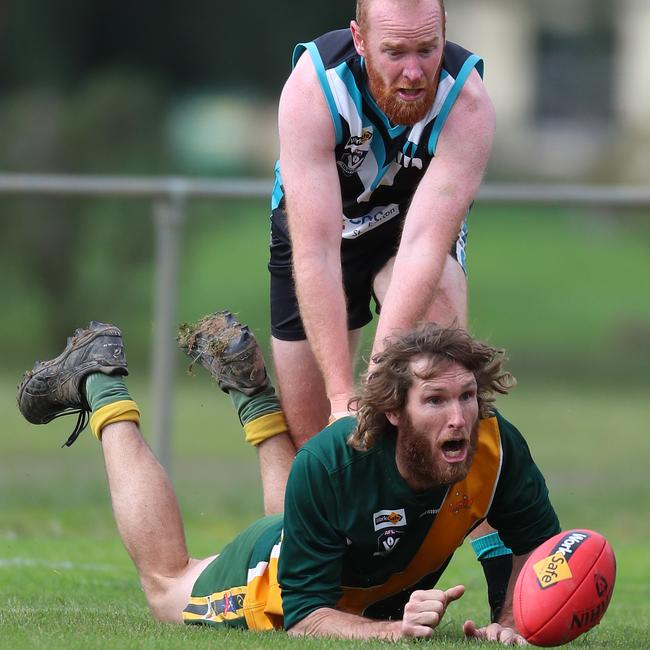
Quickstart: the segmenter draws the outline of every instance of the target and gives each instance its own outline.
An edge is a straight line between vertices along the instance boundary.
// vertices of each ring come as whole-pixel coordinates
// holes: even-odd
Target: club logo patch
[[[375,556],[384,557],[390,554],[396,547],[404,531],[389,528],[384,530],[378,538],[378,543],[377,550],[373,555]]]
[[[368,154],[369,146],[373,136],[373,129],[367,128],[362,131],[361,136],[351,136],[348,141],[340,158],[337,162],[337,165],[346,176],[350,176],[356,173]]]
[[[374,530],[376,531],[387,528],[406,525],[406,520],[405,511],[402,507],[401,509],[389,510],[381,510],[373,514],[373,518]]]
[[[470,509],[473,503],[473,499],[468,497],[468,496],[457,491],[454,496],[454,500],[453,500],[448,504],[448,508],[450,509],[453,514],[457,514],[463,510]]]

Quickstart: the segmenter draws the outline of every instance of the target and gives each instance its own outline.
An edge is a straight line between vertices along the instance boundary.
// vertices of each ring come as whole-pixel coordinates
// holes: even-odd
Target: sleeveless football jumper
[[[312,42],[297,44],[293,56],[293,65],[303,55],[309,56],[315,68],[331,117],[336,138],[335,157],[342,198],[342,215],[332,215],[333,219],[341,219],[342,229],[341,251],[344,283],[348,305],[348,328],[357,330],[373,318],[369,307],[374,276],[397,251],[403,222],[413,195],[435,153],[441,130],[466,81],[474,69],[483,74],[482,58],[449,41],[445,45],[437,92],[432,106],[426,116],[413,126],[393,125],[369,93],[364,59],[355,50],[350,30],[344,29],[325,34]],[[271,276],[271,318],[273,336],[283,340],[303,340],[305,336],[299,314],[291,270],[291,251],[281,171],[278,161],[275,171],[275,183],[272,197],[270,270]],[[465,222],[450,252],[465,271],[465,250],[467,230]]]

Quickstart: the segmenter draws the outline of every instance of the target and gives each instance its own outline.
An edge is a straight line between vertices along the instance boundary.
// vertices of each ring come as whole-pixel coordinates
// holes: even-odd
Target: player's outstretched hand
[[[438,626],[449,604],[458,599],[465,593],[465,586],[459,585],[446,590],[435,589],[414,591],[405,607],[402,622],[402,636],[413,637],[430,637],[433,633],[433,629]]]
[[[527,641],[512,628],[503,626],[497,623],[493,623],[485,627],[477,628],[473,621],[468,620],[464,623],[463,630],[466,638],[479,640],[496,641],[504,645],[528,645]]]

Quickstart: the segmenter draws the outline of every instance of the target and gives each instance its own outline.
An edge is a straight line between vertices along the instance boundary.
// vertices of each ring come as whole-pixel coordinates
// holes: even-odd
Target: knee
[[[185,566],[174,576],[169,576],[156,573],[149,573],[140,577],[141,582],[150,611],[155,619],[162,622],[183,623],[183,612],[190,600],[194,584],[203,571],[217,556],[213,555],[201,560],[190,558]]]

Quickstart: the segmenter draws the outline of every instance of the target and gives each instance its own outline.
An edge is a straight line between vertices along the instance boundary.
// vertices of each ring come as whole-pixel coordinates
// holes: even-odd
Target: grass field
[[[134,571],[114,531],[98,446],[86,433],[72,449],[57,449],[68,433],[68,423],[58,422],[46,427],[32,427],[22,422],[12,404],[3,401],[4,442],[0,466],[0,615],[1,648],[177,647],[188,642],[197,647],[257,648],[292,647],[336,648],[373,646],[368,644],[290,640],[283,635],[261,636],[163,626],[150,622]],[[520,387],[502,403],[502,410],[526,433],[536,459],[546,475],[563,527],[593,527],[606,535],[614,546],[619,562],[618,582],[610,610],[601,626],[575,644],[581,647],[647,647],[650,624],[650,556],[647,552],[650,503],[646,465],[650,450],[647,428],[650,412],[644,388],[617,394],[591,389],[583,392]],[[254,452],[244,444],[226,400],[203,376],[183,379],[178,389],[174,480],[185,516],[190,553],[199,556],[214,552],[261,511]],[[482,576],[470,552],[462,548],[445,577],[445,583],[463,582],[469,592],[453,607],[438,639],[451,647],[460,639],[459,628],[466,616],[486,620]],[[132,390],[147,413],[146,386],[132,381]],[[5,380],[1,386],[3,396],[13,392]],[[615,408],[603,409],[604,402],[615,404]]]
[[[591,648],[646,648],[650,646],[650,482],[647,466],[650,450],[647,361],[650,357],[649,232],[645,220],[615,220],[602,214],[587,226],[584,216],[511,210],[478,212],[472,221],[470,259],[471,314],[473,331],[509,348],[521,384],[498,406],[524,432],[547,479],[563,528],[592,527],[608,536],[618,556],[618,578],[612,605],[602,624],[572,645]],[[365,648],[379,644],[289,639],[284,634],[254,635],[156,624],[150,619],[133,569],[114,529],[99,450],[87,431],[71,449],[58,449],[75,423],[66,420],[35,428],[22,420],[14,404],[17,372],[0,372],[0,417],[4,425],[0,446],[0,648],[176,648],[181,646],[231,648]],[[173,479],[185,517],[190,553],[199,556],[214,552],[262,512],[254,450],[247,448],[225,397],[198,372],[196,377],[179,376],[175,396]],[[264,257],[250,253],[265,248],[266,225],[244,217],[245,207],[233,225],[204,228],[208,211],[201,209],[188,229],[182,279],[181,316],[189,320],[212,308],[228,306],[238,309],[264,339],[267,331]],[[450,610],[436,637],[435,647],[459,647],[461,622],[468,616],[484,623],[487,615],[482,574],[465,547],[458,552],[443,583],[463,582],[469,590]],[[129,386],[144,411],[143,430],[149,439],[149,388],[143,364],[137,362]],[[136,318],[126,332],[127,344],[146,345],[149,328]],[[38,350],[25,363],[55,354],[57,350]],[[81,322],[91,317],[80,305]]]

